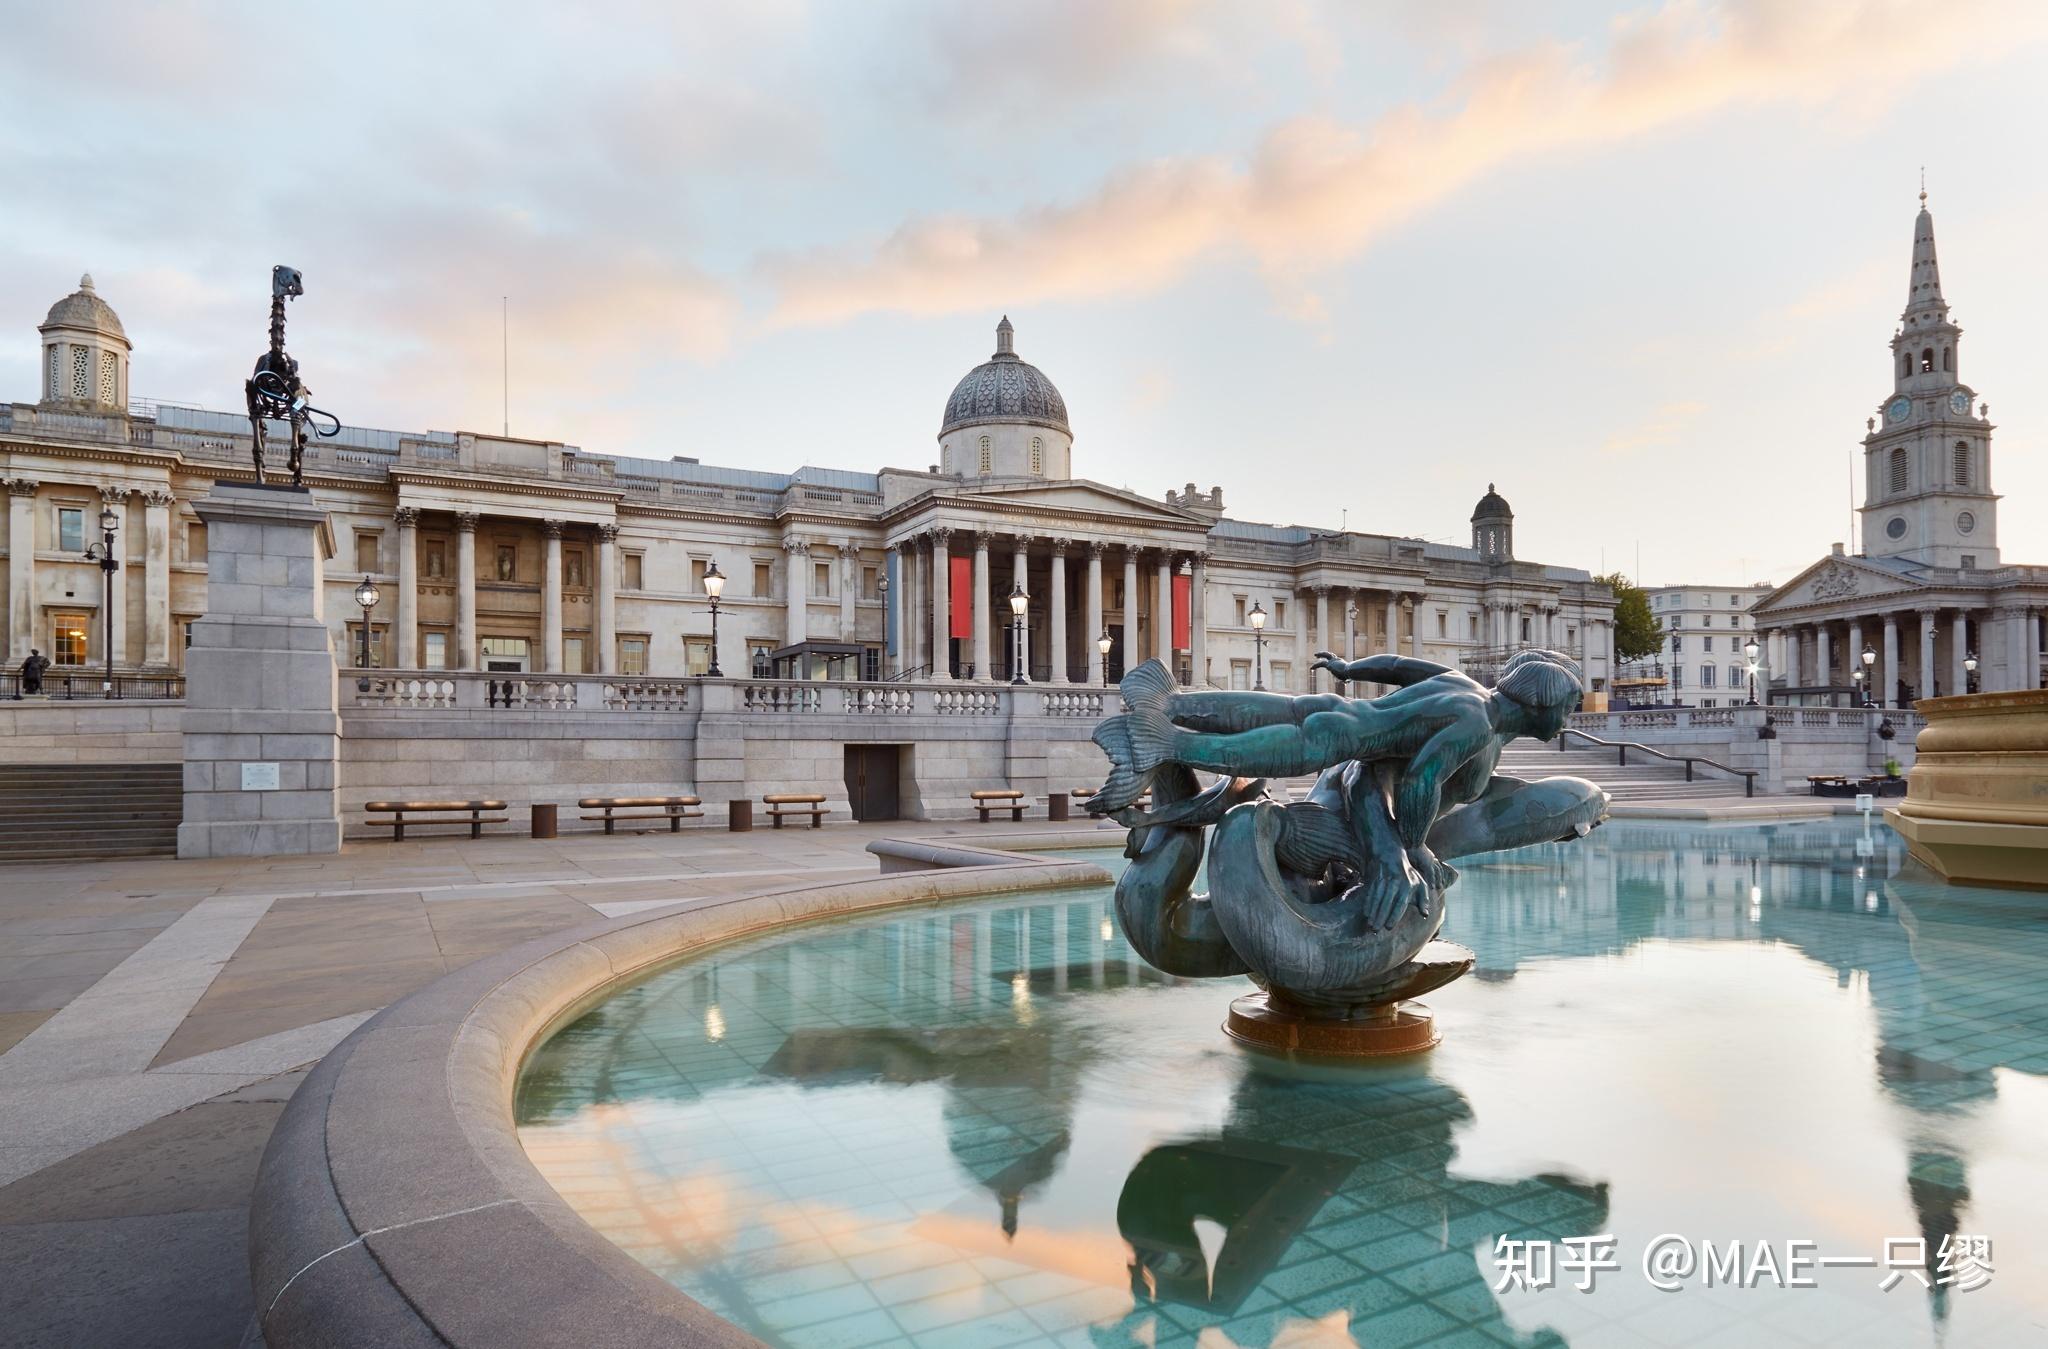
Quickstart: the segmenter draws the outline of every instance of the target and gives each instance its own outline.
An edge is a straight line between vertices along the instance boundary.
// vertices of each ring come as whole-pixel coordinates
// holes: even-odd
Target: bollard
[[[730,832],[750,832],[753,827],[752,801],[743,798],[730,801],[728,807],[728,827]]]
[[[556,803],[537,803],[530,805],[530,836],[536,839],[551,839],[557,837],[558,821],[558,807]]]
[[[1047,820],[1053,822],[1064,822],[1070,820],[1070,794],[1065,792],[1053,792],[1047,796]]]

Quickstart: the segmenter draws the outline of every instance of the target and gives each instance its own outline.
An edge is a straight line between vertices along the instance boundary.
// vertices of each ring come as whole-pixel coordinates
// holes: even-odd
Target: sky
[[[1514,504],[1518,556],[1667,583],[1783,582],[1848,534],[1865,420],[1885,398],[1923,168],[1966,380],[1991,407],[2003,558],[2048,565],[2048,248],[2047,6],[2010,0],[1673,0],[1662,4],[1177,0],[1013,0],[1007,4],[753,0],[744,5],[622,0],[595,9],[513,3],[276,5],[0,3],[0,311],[21,326],[0,348],[0,399],[34,400],[40,315],[88,270],[134,341],[134,395],[232,410],[265,336],[271,264],[305,273],[288,340],[319,402],[355,426],[513,433],[596,451],[766,469],[926,467],[952,384],[992,351],[999,316],[1067,398],[1078,475],[1145,493],[1220,484],[1233,517],[1468,542],[1470,509],[1491,482]]]

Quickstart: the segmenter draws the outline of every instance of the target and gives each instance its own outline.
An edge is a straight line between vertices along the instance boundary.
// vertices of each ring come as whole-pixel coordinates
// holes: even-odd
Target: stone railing
[[[566,711],[689,711],[695,709],[697,680],[636,677],[504,674],[463,671],[400,672],[344,668],[338,675],[342,707],[422,709],[504,709]]]
[[[1925,720],[1912,710],[1853,707],[1834,708],[1781,705],[1737,705],[1724,707],[1616,710],[1603,713],[1573,713],[1568,720],[1568,728],[1609,739],[1624,740],[1716,732],[1723,740],[1732,734],[1752,734],[1763,729],[1766,715],[1777,733],[1872,733],[1888,718],[1898,738],[1911,741]]]
[[[1055,690],[1046,691],[1042,694],[1044,714],[1048,716],[1099,719],[1105,714],[1106,691],[1102,690]]]

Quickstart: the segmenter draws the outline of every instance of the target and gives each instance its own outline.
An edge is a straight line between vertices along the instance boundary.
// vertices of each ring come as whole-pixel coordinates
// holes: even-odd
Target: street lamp
[[[1025,617],[1028,604],[1028,597],[1020,581],[1013,585],[1009,600],[1013,615],[1013,637],[1012,656],[1013,672],[1012,685],[1020,686],[1030,683],[1024,667],[1024,643]]]
[[[1746,640],[1742,650],[1748,664],[1749,696],[1747,705],[1757,705],[1756,688],[1756,678],[1759,668],[1758,660],[1761,648],[1753,635]]]
[[[884,634],[889,632],[889,620],[888,597],[892,585],[886,571],[877,578],[877,587],[884,610]],[[895,635],[900,654],[903,642],[903,636],[899,631]],[[901,659],[899,654],[899,669]]]
[[[354,592],[354,598],[363,611],[362,616],[359,667],[365,670],[371,668],[370,635],[371,613],[380,600],[380,591],[366,573]],[[358,681],[358,690],[367,692],[371,684],[368,675],[361,675]]]
[[[1678,697],[1678,688],[1681,677],[1680,658],[1682,635],[1675,625],[1675,621],[1670,635],[1672,648],[1672,683],[1669,692],[1673,706],[1683,706]]]
[[[1866,694],[1865,706],[1875,705],[1876,700],[1869,695],[1874,691],[1874,685],[1867,681],[1874,678],[1874,666],[1877,659],[1877,651],[1867,642],[1860,655],[1863,667],[1868,674],[1864,685]]]
[[[1978,659],[1974,652],[1968,652],[1963,663],[1966,674],[1966,693],[1975,692],[1975,673],[1978,667]]]
[[[1247,618],[1254,632],[1255,650],[1255,668],[1254,691],[1263,691],[1263,632],[1267,619],[1267,614],[1256,600]]]
[[[718,661],[718,618],[720,610],[719,600],[727,578],[718,569],[713,559],[708,565],[703,580],[703,586],[710,600],[711,623],[711,646],[710,659],[706,673],[707,677],[723,677]],[[882,583],[885,587],[887,583],[885,577]]]
[[[113,607],[111,595],[112,576],[120,565],[115,548],[115,539],[120,520],[110,505],[105,505],[100,513],[99,522],[104,542],[89,545],[84,555],[87,560],[98,564],[103,574],[103,601],[105,664],[103,695],[111,699],[114,695],[112,629],[113,625]]]

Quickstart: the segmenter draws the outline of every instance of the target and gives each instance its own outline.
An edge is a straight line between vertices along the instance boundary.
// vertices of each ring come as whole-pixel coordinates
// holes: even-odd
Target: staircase
[[[1686,781],[1684,764],[1662,760],[1646,754],[1632,754],[1626,767],[1618,765],[1616,751],[1575,744],[1561,753],[1552,742],[1539,742],[1523,739],[1511,742],[1503,751],[1497,769],[1504,775],[1526,779],[1563,775],[1588,779],[1608,792],[1614,804],[1642,804],[1718,798],[1744,798],[1744,779],[1703,766],[1695,766],[1693,782]]]
[[[0,861],[63,860],[134,856],[174,855],[182,813],[183,769],[181,763],[0,764]]]

